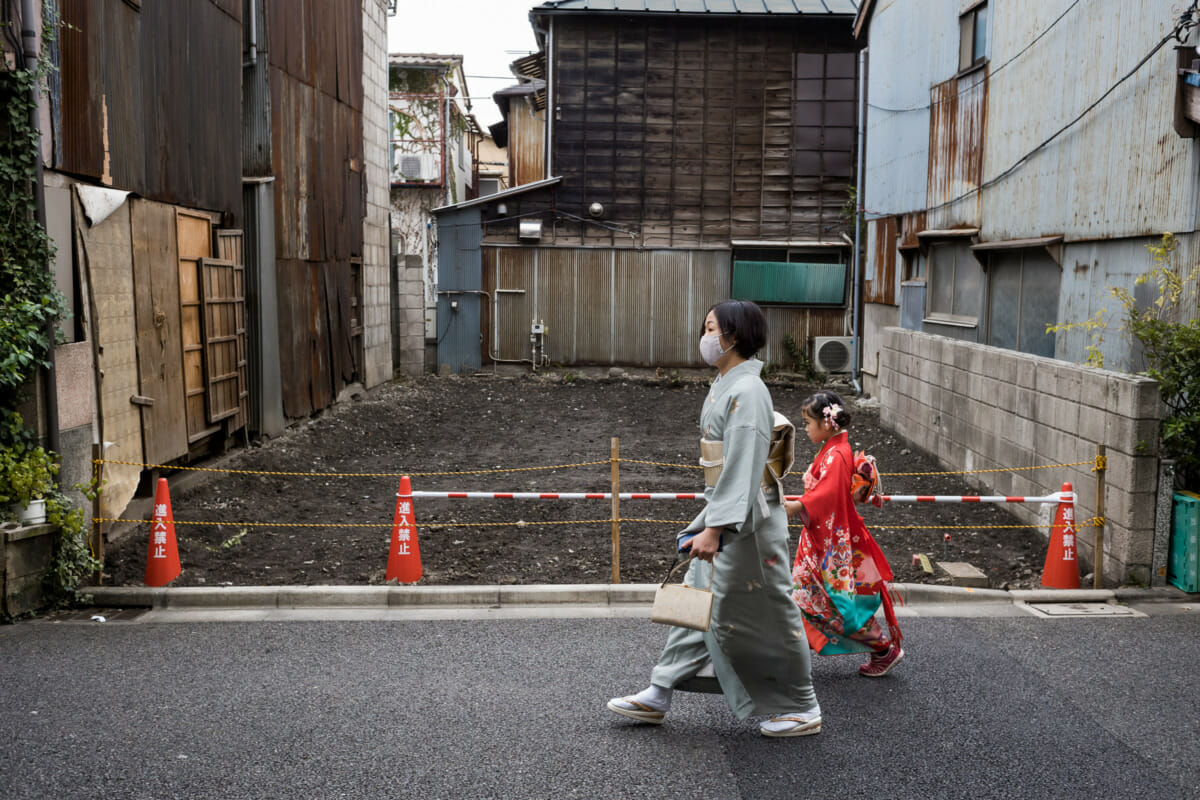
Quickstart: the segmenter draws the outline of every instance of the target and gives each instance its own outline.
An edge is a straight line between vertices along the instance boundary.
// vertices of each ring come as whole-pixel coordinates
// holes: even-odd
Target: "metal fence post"
[[[620,505],[619,490],[619,438],[614,436],[611,440],[611,453],[610,457],[611,469],[611,579],[612,584],[620,584],[620,538],[619,509]]]

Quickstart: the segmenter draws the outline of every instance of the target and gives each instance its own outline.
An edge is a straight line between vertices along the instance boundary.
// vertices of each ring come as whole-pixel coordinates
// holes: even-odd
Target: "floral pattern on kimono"
[[[792,596],[803,614],[808,641],[813,650],[822,655],[878,651],[901,639],[888,586],[893,576],[889,564],[855,509],[850,492],[853,456],[845,430],[828,439],[804,475],[803,526],[792,571],[793,587]],[[882,605],[889,630],[886,634],[874,615]]]

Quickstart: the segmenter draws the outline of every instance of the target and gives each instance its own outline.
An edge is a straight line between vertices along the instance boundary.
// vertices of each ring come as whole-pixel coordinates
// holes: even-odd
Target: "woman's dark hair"
[[[732,339],[737,353],[748,360],[766,344],[767,334],[767,324],[764,314],[756,304],[750,301],[734,300],[726,300],[716,304],[708,310],[714,314],[721,333],[727,340]]]
[[[851,418],[846,408],[846,404],[837,393],[827,390],[821,390],[807,398],[801,405],[801,412],[818,420],[823,420],[825,409],[835,404],[842,409],[833,417],[840,430],[849,427]]]

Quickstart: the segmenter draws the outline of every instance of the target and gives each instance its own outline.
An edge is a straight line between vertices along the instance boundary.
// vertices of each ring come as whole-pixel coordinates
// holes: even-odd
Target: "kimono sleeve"
[[[819,456],[822,461],[823,472],[814,486],[803,494],[801,500],[810,519],[821,520],[835,515],[843,508],[849,492],[851,475],[849,466],[842,457],[832,448]]]
[[[706,526],[730,528],[739,531],[750,515],[760,487],[768,453],[770,426],[758,419],[750,403],[739,404],[735,400],[731,405],[723,436],[723,449],[724,467],[705,509]]]

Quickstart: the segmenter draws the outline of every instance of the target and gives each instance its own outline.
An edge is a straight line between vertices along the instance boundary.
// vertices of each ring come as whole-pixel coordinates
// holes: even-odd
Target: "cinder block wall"
[[[1078,495],[1077,520],[1084,521],[1096,516],[1096,473],[1092,470],[1098,444],[1107,445],[1106,520],[1103,567],[1106,583],[1149,582],[1154,537],[1161,402],[1156,381],[894,327],[884,329],[879,373],[881,422],[910,443],[936,456],[947,470],[990,470],[1086,462],[1075,466],[972,474],[965,477],[982,493],[1040,497],[1058,490],[1069,481]],[[1007,507],[1028,524],[1040,524],[1047,536],[1054,505]],[[1094,528],[1080,529],[1077,536],[1081,561],[1090,569],[1094,564]],[[882,471],[902,471],[902,465],[887,465]]]
[[[388,131],[386,7],[380,0],[363,0],[363,82],[364,176],[367,192],[363,235],[364,248],[362,272],[364,340],[364,385],[371,387],[392,378],[392,350],[390,320],[390,284]]]

